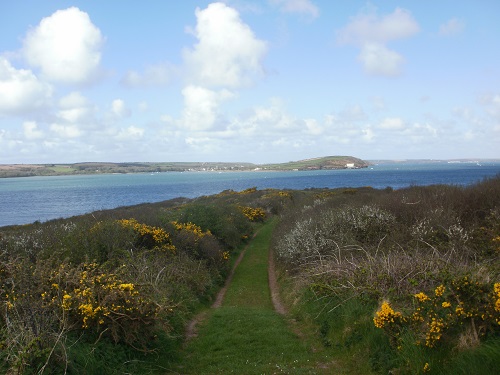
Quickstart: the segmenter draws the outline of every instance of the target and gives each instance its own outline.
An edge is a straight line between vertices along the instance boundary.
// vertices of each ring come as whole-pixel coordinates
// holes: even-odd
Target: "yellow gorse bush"
[[[448,287],[442,284],[436,287],[432,296],[422,292],[413,295],[416,302],[413,309],[404,315],[393,310],[388,302],[383,302],[374,319],[375,327],[382,328],[393,336],[405,329],[414,332],[416,337],[420,338],[417,343],[424,342],[426,347],[432,348],[436,346],[443,336],[450,332],[463,330],[465,326],[470,326],[478,338],[487,332],[500,327],[500,283],[495,283],[492,288],[473,280],[466,276],[451,281]]]
[[[379,328],[384,328],[394,323],[399,322],[403,315],[399,312],[394,311],[388,302],[384,301],[379,309],[376,313],[376,315],[373,320],[376,327]]]
[[[138,236],[138,240],[139,244],[149,247],[165,251],[175,252],[175,246],[173,246],[169,233],[164,230],[164,229],[143,224],[134,219],[123,219],[118,221],[118,223],[125,228],[131,228],[136,232]]]
[[[200,226],[197,225],[191,222],[185,223],[181,223],[177,221],[172,221],[171,223],[177,231],[179,231],[184,230],[192,233],[198,238],[203,238],[204,236],[211,235],[211,232],[208,230],[204,232],[203,231]]]
[[[240,206],[238,207],[245,217],[247,217],[250,221],[254,221],[254,222],[258,221],[262,221],[264,220],[266,216],[266,212],[261,208],[256,208],[245,206]]]
[[[156,316],[159,309],[143,298],[133,283],[124,282],[115,273],[104,273],[96,263],[85,264],[76,274],[68,265],[61,265],[58,271],[53,273],[52,278],[63,281],[65,285],[59,283],[52,282],[49,290],[41,294],[45,308],[55,308],[59,307],[70,322],[75,323],[84,329],[94,329],[101,330],[109,327],[113,332],[122,329],[126,329],[128,322],[141,321],[145,323]]]

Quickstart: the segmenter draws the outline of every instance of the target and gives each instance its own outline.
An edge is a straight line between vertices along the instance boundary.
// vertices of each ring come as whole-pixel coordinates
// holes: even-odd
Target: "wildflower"
[[[70,295],[66,293],[63,297],[62,306],[63,309],[65,310],[69,310],[71,306],[71,295]]]
[[[428,372],[430,371],[430,367],[429,363],[426,362],[423,369],[423,372]]]
[[[435,295],[438,297],[442,296],[445,290],[445,287],[443,285],[439,285],[435,290]]]
[[[414,295],[414,297],[418,299],[420,303],[421,302],[424,302],[430,299],[425,293],[421,292],[419,293]]]
[[[451,307],[451,303],[450,302],[446,302],[446,301],[442,303],[442,307],[445,308]]]
[[[380,310],[376,312],[376,317],[373,318],[374,324],[377,328],[384,328],[385,325],[389,323],[394,323],[396,318],[401,318],[402,314],[399,312],[395,312],[387,301],[384,301],[381,306]]]
[[[119,288],[120,289],[124,291],[133,291],[134,289],[134,284],[130,283],[123,283],[118,286]]]

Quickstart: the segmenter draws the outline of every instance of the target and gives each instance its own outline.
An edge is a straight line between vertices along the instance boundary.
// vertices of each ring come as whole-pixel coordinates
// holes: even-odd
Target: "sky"
[[[284,162],[331,155],[348,155],[366,159],[421,159],[500,158],[500,1],[494,0],[424,0],[374,1],[315,0],[135,1],[113,0],[52,1],[25,0],[0,2],[0,164],[31,163],[206,161],[224,161],[261,163]]]

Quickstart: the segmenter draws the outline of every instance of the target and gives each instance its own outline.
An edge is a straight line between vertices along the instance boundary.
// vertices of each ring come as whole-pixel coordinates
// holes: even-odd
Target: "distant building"
[[[355,168],[355,164],[353,163],[347,163],[345,166],[345,168],[351,169]]]

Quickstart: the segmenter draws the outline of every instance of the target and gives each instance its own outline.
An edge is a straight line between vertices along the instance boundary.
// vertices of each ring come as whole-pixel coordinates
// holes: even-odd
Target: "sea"
[[[192,198],[215,194],[228,189],[239,191],[252,187],[283,189],[358,187],[370,186],[379,189],[389,187],[397,189],[415,185],[424,186],[438,184],[466,186],[476,183],[486,178],[500,175],[500,162],[435,162],[420,163],[412,162],[390,163],[378,163],[362,169],[325,170],[309,171],[268,171],[222,172],[203,171],[197,172],[170,172],[146,174],[110,174],[7,178],[0,178],[0,226],[17,225],[60,218],[66,218],[95,211],[139,204],[158,202],[180,197]]]

